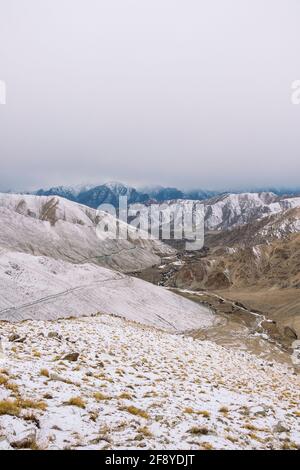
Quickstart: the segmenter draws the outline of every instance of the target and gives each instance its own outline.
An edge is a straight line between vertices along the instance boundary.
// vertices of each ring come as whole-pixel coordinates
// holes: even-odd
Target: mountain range
[[[57,186],[46,189],[40,189],[32,193],[39,196],[59,196],[88,206],[92,208],[97,208],[102,204],[111,204],[116,207],[118,206],[119,196],[128,196],[128,204],[141,203],[145,203],[150,201],[160,203],[166,201],[182,199],[185,200],[207,200],[219,195],[247,192],[253,193],[262,192],[271,192],[278,196],[288,196],[300,194],[300,189],[264,188],[257,190],[232,191],[232,190],[223,191],[199,189],[189,190],[182,190],[172,187],[153,186],[141,188],[137,188],[118,182],[111,182],[98,185]]]
[[[145,203],[151,200],[158,202],[162,202],[167,200],[180,199],[195,199],[203,200],[218,194],[218,192],[212,191],[196,191],[186,192],[173,188],[155,187],[151,188],[137,189],[122,183],[113,182],[95,186],[78,186],[72,187],[62,186],[54,187],[47,189],[40,189],[34,192],[35,195],[42,196],[59,196],[88,206],[93,208],[97,208],[102,204],[111,204],[117,208],[120,196],[127,196],[129,204],[140,203]]]

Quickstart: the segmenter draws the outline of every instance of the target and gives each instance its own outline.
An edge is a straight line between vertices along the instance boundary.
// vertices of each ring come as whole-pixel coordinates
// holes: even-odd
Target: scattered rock
[[[280,420],[274,427],[274,432],[281,433],[285,432],[289,432],[290,430],[289,428],[284,425],[283,424]]]
[[[10,342],[14,342],[19,339],[20,339],[20,335],[16,334],[11,334],[8,339]]]
[[[68,353],[62,357],[62,360],[70,361],[71,362],[75,362],[77,361],[79,357],[79,353],[74,352],[72,353]]]
[[[55,331],[50,331],[48,334],[48,338],[52,338],[61,339],[61,335],[60,335]]]
[[[10,342],[21,343],[25,342],[26,338],[26,336],[22,337],[19,337],[21,336],[17,334],[13,334],[9,336],[9,340]]]
[[[49,378],[51,380],[55,381],[66,382],[66,379],[59,375],[55,373],[50,373]]]
[[[254,406],[249,409],[250,413],[251,413],[257,416],[266,416],[267,412],[268,414],[269,409],[268,407],[261,405],[257,406]]]
[[[71,343],[74,344],[76,343],[76,340],[72,340],[68,337],[67,336],[66,341]]]
[[[63,431],[62,430],[59,426],[55,425],[54,424],[51,428],[51,429],[59,431]]]

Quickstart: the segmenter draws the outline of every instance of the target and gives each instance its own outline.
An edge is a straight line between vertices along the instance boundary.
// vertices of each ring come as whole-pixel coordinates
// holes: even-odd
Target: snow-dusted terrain
[[[206,208],[206,228],[209,230],[222,230],[251,222],[270,215],[279,213],[293,208],[300,207],[300,197],[288,198],[281,198],[272,193],[242,193],[240,194],[230,194],[212,199],[205,202]]]
[[[191,302],[164,289],[138,279],[129,277],[123,274],[91,264],[77,265],[44,257],[40,257],[22,253],[3,251],[0,255],[0,320],[18,321],[25,319],[52,319],[64,317],[96,314],[98,312],[114,314],[146,324],[173,331],[177,331],[210,326],[215,322],[213,313],[207,308]]]
[[[0,366],[0,448],[5,449],[20,448],[43,449],[223,449],[300,449],[300,379],[284,366],[264,361],[244,352],[231,351],[212,343],[160,331],[106,315],[94,317],[47,322],[0,323],[0,330],[5,350]]]
[[[115,227],[113,217],[104,213],[58,197],[35,196],[29,195],[0,194],[0,247],[15,251],[46,256],[75,263],[89,262],[127,272],[137,271],[160,263],[160,256],[172,253],[172,249],[157,240],[147,239],[137,236],[133,228],[125,224],[128,234],[128,239],[118,239],[108,238],[106,232],[97,229],[99,223],[107,222],[110,229]]]
[[[214,230],[225,230],[254,222],[271,215],[285,213],[286,211],[300,207],[300,197],[289,198],[279,197],[272,193],[242,193],[240,194],[229,194],[202,201],[189,200],[179,199],[161,203],[154,206],[158,208],[162,211],[167,208],[176,215],[180,214],[180,211],[187,211],[189,214],[195,208],[204,205],[205,215],[205,229],[209,231]],[[149,208],[140,204],[136,205],[132,203],[131,209],[140,211],[140,218],[144,220],[143,225],[147,224]]]
[[[222,327],[219,316],[203,304],[195,303],[166,289],[124,274],[152,267],[164,267],[168,260],[176,269],[185,268],[185,262],[177,258],[174,250],[158,241],[137,236],[129,226],[129,240],[113,240],[95,229],[100,221],[113,222],[112,216],[57,197],[22,196],[9,194],[0,197],[0,449],[137,449],[300,449],[300,377],[288,366],[266,361],[243,351],[226,349],[211,342],[198,340],[187,335],[202,333],[215,326]],[[209,229],[231,228],[264,217],[266,221],[258,228],[275,234],[292,233],[299,228],[299,198],[280,199],[270,193],[230,195],[210,200],[207,206],[206,222]],[[254,257],[261,256],[253,247]],[[183,204],[195,203],[190,201],[179,201]],[[187,273],[188,283],[193,278]]]

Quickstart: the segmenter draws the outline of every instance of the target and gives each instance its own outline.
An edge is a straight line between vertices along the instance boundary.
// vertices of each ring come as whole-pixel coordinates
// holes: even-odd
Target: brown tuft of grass
[[[194,408],[188,407],[187,406],[184,410],[184,413],[191,414],[195,413],[196,412],[192,409]]]
[[[5,384],[5,388],[11,391],[16,394],[18,394],[19,390],[19,388],[17,384],[12,382],[9,382]]]
[[[226,435],[228,436],[225,436],[227,440],[228,440],[233,443],[234,443],[238,442],[238,438],[235,437],[231,435]]]
[[[45,377],[49,378],[50,374],[48,369],[44,368],[43,367],[40,371],[40,375]]]
[[[8,377],[3,375],[0,375],[0,385],[5,385],[8,381]]]
[[[225,414],[226,414],[230,411],[229,410],[226,406],[223,406],[219,408],[219,412]]]
[[[40,410],[44,411],[47,407],[47,405],[45,402],[41,401],[36,401],[29,399],[17,399],[17,403],[20,408],[23,409],[33,409]]]
[[[121,412],[122,411],[126,411],[131,414],[137,416],[143,417],[143,418],[147,419],[149,418],[149,414],[145,411],[138,408],[134,406],[122,406],[124,407],[120,407]]]
[[[41,357],[41,353],[39,351],[33,350],[32,353],[33,356],[39,358]]]
[[[86,405],[84,401],[81,397],[71,397],[66,403],[66,405],[71,406],[76,406],[84,409]]]
[[[299,446],[295,443],[290,441],[287,441],[283,443],[281,449],[284,450],[299,450]]]
[[[188,432],[195,435],[205,435],[209,434],[209,429],[207,427],[203,426],[200,427],[196,426],[192,426],[194,427],[190,428]]]
[[[119,397],[121,399],[126,399],[131,400],[132,398],[131,394],[128,393],[128,392],[124,392],[120,394]]]
[[[153,435],[147,426],[143,426],[145,427],[141,427],[138,429],[138,433],[144,436],[145,437],[152,437]]]
[[[250,423],[246,423],[243,427],[243,428],[248,430],[251,431],[258,431],[259,429],[254,425]]]
[[[248,437],[261,443],[264,443],[265,441],[264,439],[259,437],[256,433],[252,432],[251,431],[248,435]]]
[[[200,415],[201,415],[206,418],[210,418],[210,412],[205,410],[200,410],[202,411],[197,411],[197,414]]]
[[[212,444],[211,444],[207,442],[202,442],[204,443],[201,443],[202,448],[205,450],[212,450],[214,449]]]
[[[195,414],[200,415],[206,418],[210,418],[210,412],[206,411],[207,410],[203,410],[197,411],[190,407],[185,407],[187,408],[184,408],[183,412],[189,414]]]
[[[98,401],[106,400],[110,400],[113,398],[111,397],[106,395],[101,392],[95,392],[93,395],[94,398]]]
[[[15,400],[3,400],[1,401],[0,402],[0,415],[4,415],[19,416],[20,412],[20,408],[17,401]]]

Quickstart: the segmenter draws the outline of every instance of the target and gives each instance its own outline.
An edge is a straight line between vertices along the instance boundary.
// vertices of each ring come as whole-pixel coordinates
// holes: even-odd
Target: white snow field
[[[111,232],[113,231],[115,219],[110,215],[67,200],[59,197],[6,194],[0,194],[0,246],[14,251],[46,256],[75,263],[89,262],[108,267],[128,273],[144,269],[151,266],[160,264],[160,256],[174,253],[173,249],[157,240],[144,238],[136,234],[134,228],[126,224],[122,224],[128,231],[128,239],[119,239],[107,238],[107,234],[96,229],[100,222],[107,221]]]
[[[130,277],[118,272],[91,264],[77,265],[44,257],[15,252],[8,252],[4,250],[0,254],[0,320],[6,320],[14,322],[26,319],[36,319],[45,320],[95,314],[99,312],[113,314],[146,324],[172,331],[179,331],[210,326],[216,321],[213,313],[207,308],[176,295],[165,289],[135,278]]]
[[[18,323],[0,323],[0,333],[3,340],[5,353],[0,365],[0,448],[63,449],[190,449],[300,449],[300,378],[285,366],[264,361],[245,352],[228,350],[215,344],[161,331],[106,315],[100,315],[95,317],[54,321],[54,322],[33,321]]]

